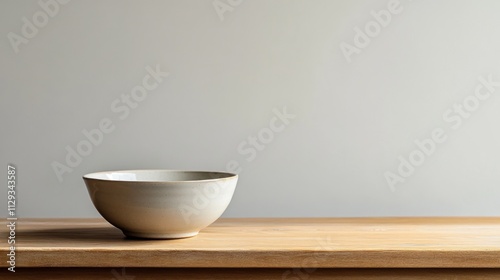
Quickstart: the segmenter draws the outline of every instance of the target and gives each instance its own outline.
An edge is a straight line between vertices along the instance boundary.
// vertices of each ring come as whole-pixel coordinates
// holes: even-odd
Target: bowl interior
[[[84,178],[111,181],[121,181],[144,182],[168,182],[191,181],[213,180],[232,177],[236,176],[236,174],[221,172],[199,171],[187,171],[165,170],[129,170],[125,171],[111,171],[91,173],[84,176]]]

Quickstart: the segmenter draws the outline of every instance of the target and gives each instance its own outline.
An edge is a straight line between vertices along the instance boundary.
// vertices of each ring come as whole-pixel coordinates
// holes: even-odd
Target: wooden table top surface
[[[16,230],[16,266],[21,267],[238,267],[245,268],[310,267],[343,268],[355,267],[374,268],[500,268],[500,217],[469,218],[223,218],[201,231],[197,237],[174,240],[146,240],[126,238],[121,232],[102,219],[18,219]],[[0,253],[5,256],[8,252],[7,237],[8,227],[3,226]],[[7,262],[2,262],[2,267],[8,267]]]

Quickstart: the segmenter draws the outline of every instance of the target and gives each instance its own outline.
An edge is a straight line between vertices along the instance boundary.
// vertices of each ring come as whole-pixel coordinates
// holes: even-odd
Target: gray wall
[[[340,216],[461,215],[500,215],[500,129],[498,122],[500,115],[500,22],[498,1],[364,1],[243,1],[233,0],[181,1],[92,1],[74,0],[69,2],[1,0],[0,5],[0,84],[1,165],[12,163],[18,168],[18,214],[22,217],[77,217],[98,216],[91,203],[81,176],[92,171],[151,168],[212,170],[238,169],[240,180],[233,201],[224,216],[230,217],[261,216]],[[6,190],[0,196],[1,204],[6,205]],[[8,213],[3,205],[0,212],[4,217]],[[2,183],[6,180],[5,170],[0,175]]]

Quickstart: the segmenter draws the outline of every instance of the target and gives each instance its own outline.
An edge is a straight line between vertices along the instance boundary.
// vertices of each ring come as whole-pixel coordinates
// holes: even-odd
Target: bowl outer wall
[[[220,217],[231,201],[238,179],[238,175],[230,177],[210,180],[166,182],[151,182],[115,181],[83,178],[92,201],[98,212],[109,222],[123,231],[132,232],[140,232],[154,234],[170,234],[199,231],[212,223]]]

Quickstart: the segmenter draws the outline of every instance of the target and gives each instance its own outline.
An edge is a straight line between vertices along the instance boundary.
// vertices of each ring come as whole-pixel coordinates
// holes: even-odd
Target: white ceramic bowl
[[[129,171],[118,171],[100,172],[88,174],[83,177],[92,201],[98,212],[110,223],[123,231],[125,235],[131,237],[163,239],[190,237],[197,235],[199,231],[212,223],[220,217],[231,201],[237,183],[238,175],[224,172],[194,171],[155,170],[131,170]]]

